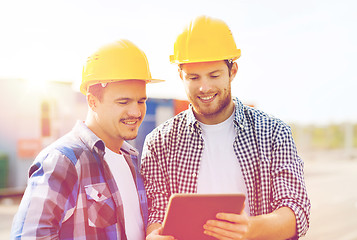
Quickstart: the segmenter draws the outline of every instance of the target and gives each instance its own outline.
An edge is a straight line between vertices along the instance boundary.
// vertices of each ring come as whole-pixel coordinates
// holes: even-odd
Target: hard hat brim
[[[108,79],[106,80],[97,80],[87,81],[86,84],[82,84],[80,87],[80,92],[84,94],[85,95],[87,94],[87,90],[90,86],[102,83],[110,83],[122,81],[137,80],[145,81],[147,84],[152,83],[156,83],[165,82],[165,80],[157,79]]]
[[[170,55],[170,62],[174,64],[194,63],[199,62],[209,62],[225,60],[230,60],[234,61],[241,57],[241,53],[240,49],[237,49],[237,54],[236,54],[229,56],[220,57],[212,58],[205,58],[187,59],[180,59],[178,58],[174,55]]]

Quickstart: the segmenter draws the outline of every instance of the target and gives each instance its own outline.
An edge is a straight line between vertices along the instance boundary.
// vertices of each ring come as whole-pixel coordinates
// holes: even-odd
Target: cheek
[[[190,95],[194,94],[197,88],[196,84],[186,82],[184,85],[185,90],[188,95]]]
[[[127,114],[127,109],[124,108],[120,106],[115,106],[117,107],[114,107],[110,109],[108,109],[108,112],[114,117],[112,117],[114,121],[123,119],[127,117],[128,113]]]
[[[146,103],[144,106],[140,108],[142,118],[143,120],[146,114],[146,108],[147,110]]]

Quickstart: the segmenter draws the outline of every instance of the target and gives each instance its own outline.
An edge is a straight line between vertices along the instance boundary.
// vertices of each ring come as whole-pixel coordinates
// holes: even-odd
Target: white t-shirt
[[[228,119],[221,123],[213,125],[207,125],[200,122],[200,125],[202,129],[202,135],[204,142],[204,148],[198,175],[197,192],[200,193],[244,193],[247,197],[247,191],[240,165],[234,150],[233,145],[236,134],[233,121],[234,119],[234,112]],[[245,207],[245,211],[249,216],[249,210],[248,201],[246,197]]]
[[[126,234],[128,240],[140,240],[145,239],[144,226],[142,218],[140,209],[140,205],[138,197],[137,190],[132,174],[128,165],[123,155],[114,152],[107,148],[106,147],[104,158],[108,164],[119,190],[123,204],[125,223]]]

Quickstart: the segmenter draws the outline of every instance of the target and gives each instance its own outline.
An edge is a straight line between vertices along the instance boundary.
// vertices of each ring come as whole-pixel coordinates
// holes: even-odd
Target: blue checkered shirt
[[[104,142],[88,129],[84,123],[78,122],[72,131],[42,151],[35,160],[29,171],[28,185],[13,223],[11,235],[11,239],[122,239],[126,239],[124,218],[122,202],[118,188],[108,166],[103,158],[105,149]],[[121,149],[130,168],[138,188],[138,193],[145,227],[147,218],[147,203],[145,191],[142,179],[138,171],[138,152],[125,141]]]
[[[298,155],[289,126],[279,120],[251,107],[245,106],[235,97],[234,101],[235,107],[234,124],[236,132],[236,136],[233,147],[242,171],[247,188],[250,211],[251,216],[267,214],[281,207],[288,207],[294,211],[296,217],[298,238],[307,232],[309,225],[310,201],[307,195],[304,179],[303,162]],[[143,150],[141,172],[143,176],[149,204],[149,224],[156,222],[162,223],[169,197],[174,193],[197,193],[197,181],[204,143],[201,129],[190,107],[188,110],[182,112],[154,129],[146,138]]]

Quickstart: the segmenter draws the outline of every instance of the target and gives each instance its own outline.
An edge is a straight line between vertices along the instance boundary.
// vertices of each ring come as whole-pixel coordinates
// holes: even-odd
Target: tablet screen
[[[185,240],[216,239],[202,233],[204,232],[203,226],[207,220],[216,219],[216,214],[220,212],[240,214],[243,210],[245,198],[245,194],[173,194],[170,198],[163,225],[163,235],[170,235],[179,240]]]

